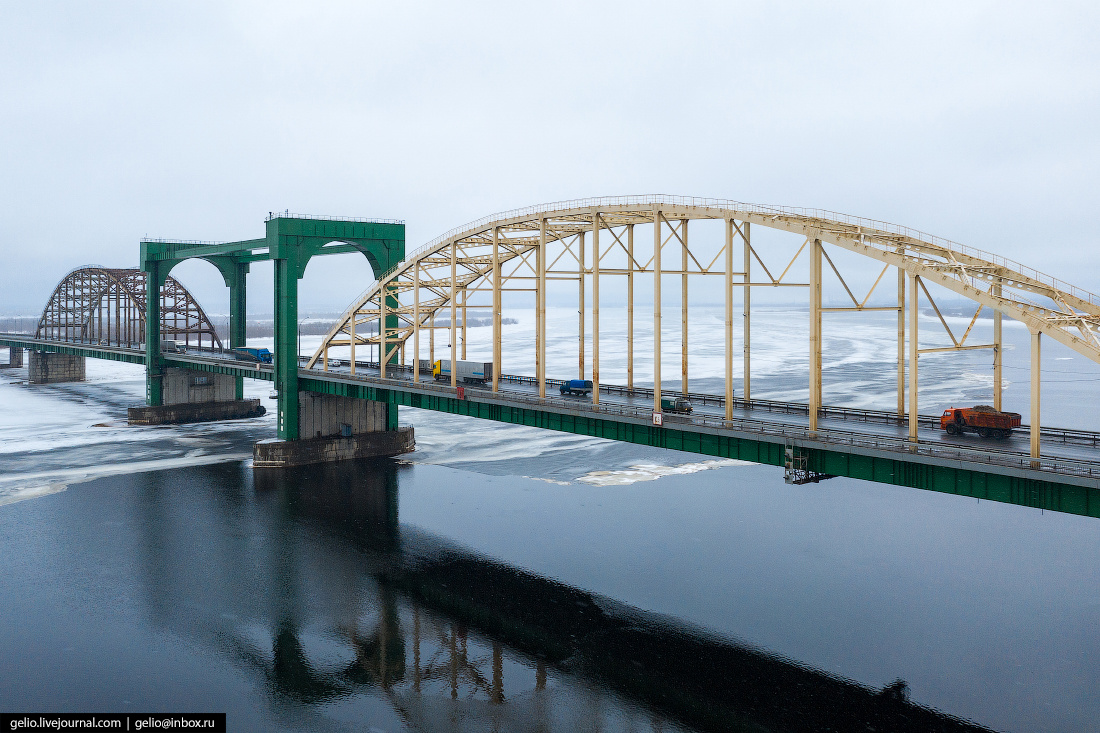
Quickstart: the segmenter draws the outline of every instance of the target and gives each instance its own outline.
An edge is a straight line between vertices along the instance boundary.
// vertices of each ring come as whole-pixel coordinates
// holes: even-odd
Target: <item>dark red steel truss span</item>
[[[89,266],[71,271],[56,287],[43,312],[36,331],[36,338],[134,348],[140,348],[145,340],[146,274],[138,269],[124,269]],[[169,276],[161,290],[161,334],[164,339],[181,341],[190,346],[206,346],[222,348],[222,342],[210,320],[196,300],[178,281]]]

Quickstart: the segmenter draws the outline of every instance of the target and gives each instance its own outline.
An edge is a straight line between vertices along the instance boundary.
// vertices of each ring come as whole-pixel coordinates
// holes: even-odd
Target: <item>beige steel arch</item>
[[[1039,336],[1043,333],[1100,364],[1100,297],[1001,256],[893,224],[821,210],[757,205],[727,200],[658,195],[583,199],[542,205],[492,215],[447,233],[414,251],[363,293],[341,317],[307,365],[311,369],[320,361],[326,370],[330,347],[351,347],[353,370],[356,346],[375,345],[385,357],[380,359],[382,371],[414,340],[413,374],[419,376],[420,330],[438,331],[437,315],[447,311],[451,343],[458,345],[459,311],[467,308],[471,294],[492,292],[494,390],[498,389],[502,290],[534,290],[536,299],[536,375],[540,396],[545,396],[547,280],[577,280],[580,317],[580,375],[585,373],[584,320],[586,279],[592,285],[592,380],[599,383],[599,286],[602,275],[627,277],[628,387],[633,382],[633,276],[644,273],[654,274],[654,406],[661,411],[661,275],[681,275],[681,292],[686,294],[689,275],[723,276],[726,308],[726,417],[732,406],[733,288],[744,288],[744,397],[751,397],[750,341],[751,287],[792,285],[810,288],[810,427],[814,431],[821,402],[821,313],[839,310],[896,310],[898,314],[898,413],[905,414],[906,290],[909,294],[909,406],[910,438],[917,440],[917,354],[945,349],[918,349],[917,300],[922,291],[940,314],[924,283],[932,282],[994,311],[994,344],[967,345],[970,328],[958,339],[940,315],[954,345],[946,349],[993,348],[995,405],[1001,408],[1001,315],[1026,323],[1032,334],[1032,454],[1038,456],[1039,394]],[[872,293],[891,266],[898,270],[898,304],[887,308],[868,306],[870,295],[858,300],[823,246],[827,243],[883,263]],[[777,277],[750,243],[752,225],[793,232],[805,239],[797,254]],[[723,220],[726,239],[716,255],[698,256],[688,242],[689,221]],[[853,302],[852,308],[822,308],[821,289],[825,264],[834,271]],[[787,279],[795,260],[805,251],[809,260],[809,281],[794,284]],[[682,391],[687,392],[687,297],[682,297]],[[638,224],[652,227],[652,246],[636,248],[633,231]],[[626,266],[602,266],[611,251],[622,249]],[[661,256],[672,248],[679,256],[671,268]],[[752,281],[753,261],[759,265],[765,277]],[[452,361],[466,357],[451,349]],[[387,323],[385,328],[368,331],[376,323]]]
[[[68,273],[55,288],[43,312],[36,330],[36,338],[137,348],[145,341],[146,273],[136,268],[107,268],[93,265],[77,268]],[[166,338],[177,339],[200,347],[205,339],[211,347],[222,348],[222,343],[213,325],[195,298],[174,278],[168,277],[161,291],[161,333]]]

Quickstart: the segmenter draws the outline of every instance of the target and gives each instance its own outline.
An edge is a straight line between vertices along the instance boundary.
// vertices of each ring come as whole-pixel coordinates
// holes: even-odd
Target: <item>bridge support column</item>
[[[502,309],[501,294],[502,285],[501,280],[501,267],[499,253],[499,227],[493,227],[492,234],[492,334],[493,341],[492,348],[492,354],[493,368],[491,380],[491,392],[499,392],[499,377],[501,370],[502,351],[501,344],[501,313]]]
[[[28,372],[29,383],[36,384],[61,383],[79,381],[84,381],[86,377],[86,357],[82,356],[31,350],[29,357]]]
[[[297,440],[265,440],[254,445],[254,468],[287,467],[352,459],[390,456],[413,451],[415,444],[413,427],[397,425],[397,405],[384,402],[302,391],[297,400],[300,412],[296,421],[303,437]]]
[[[810,275],[809,279],[810,301],[810,316],[809,393],[808,414],[810,431],[816,431],[818,427],[818,418],[822,402],[822,343],[821,334],[822,324],[821,311],[822,289],[822,246],[820,240],[814,239],[810,253]]]
[[[0,369],[5,368],[18,368],[23,366],[23,348],[12,346],[8,348],[9,353],[8,362],[7,364],[0,364]]]
[[[249,263],[235,262],[233,268],[232,276],[229,280],[230,298],[230,332],[229,336],[231,348],[238,348],[247,346],[247,275],[249,271]],[[244,397],[243,386],[243,377],[235,377],[234,398],[241,401]]]
[[[297,440],[300,434],[298,422],[299,416],[297,313],[298,307],[298,276],[299,266],[296,249],[287,247],[289,256],[274,259],[275,295],[275,383],[278,402],[277,415],[277,435],[284,440]]]
[[[539,249],[537,255],[536,317],[536,375],[540,398],[546,398],[546,364],[547,352],[546,343],[547,339],[546,326],[546,287],[547,283],[546,274],[547,265],[546,244],[546,222],[545,217],[540,217]]]
[[[904,270],[898,267],[898,289],[897,302],[898,313],[897,336],[897,412],[899,419],[905,416],[906,410],[905,385],[906,381],[905,374],[905,300],[906,274]]]
[[[391,222],[317,220],[292,216],[273,215],[267,220],[265,243],[274,266],[275,324],[274,375],[278,402],[277,435],[282,441],[295,441],[300,438],[298,310],[298,284],[311,258],[316,255],[346,251],[345,247],[358,251],[366,256],[376,276],[381,276],[404,257],[404,224]],[[399,316],[393,311],[381,325],[379,336],[384,336],[386,327],[396,331]],[[397,295],[388,288],[382,295],[386,309],[397,310]],[[378,356],[388,364],[396,363],[396,357],[388,359],[382,351]]]
[[[146,359],[146,376],[147,386],[146,405],[151,406],[163,405],[163,387],[164,363],[161,347],[161,305],[160,290],[172,264],[146,258],[147,245],[142,244],[142,268],[146,273],[145,343]]]
[[[452,243],[450,247],[450,267],[451,271],[450,292],[450,360],[451,388],[457,388],[457,293],[456,287],[457,277],[457,244]]]
[[[994,361],[993,368],[994,374],[993,397],[993,406],[997,411],[1002,411],[1003,385],[1003,348],[1002,315],[1001,310],[995,310],[993,318],[993,329]],[[1000,283],[996,281],[991,292],[996,297],[1000,297],[1002,293]]]
[[[593,216],[593,263],[592,296],[593,300],[592,313],[592,339],[593,343],[592,356],[592,379],[593,383],[592,398],[593,404],[599,404],[599,371],[600,363],[599,342],[600,336],[599,325],[600,292],[599,288],[600,272],[600,247],[599,238],[600,214],[596,212]]]
[[[1041,386],[1041,332],[1037,330],[1031,330],[1030,404],[1030,457],[1037,460],[1040,456],[1040,444],[1041,426],[1040,408]],[[1038,461],[1032,461],[1032,467],[1039,467]]]
[[[387,369],[388,359],[386,358],[388,346],[388,305],[386,288],[383,288],[379,298],[379,324],[378,328],[379,338],[379,374],[382,379],[387,378]]]
[[[258,417],[267,412],[258,399],[236,399],[236,384],[239,378],[234,376],[170,367],[164,371],[162,396],[162,405],[133,407],[128,409],[128,422],[132,425],[178,424]]]
[[[661,310],[662,306],[661,297],[661,279],[662,275],[661,258],[661,251],[663,242],[662,225],[662,215],[660,209],[654,209],[654,219],[653,294],[654,338],[654,412],[661,413]]]
[[[689,372],[688,353],[689,343],[688,328],[689,324],[688,297],[688,259],[689,255],[688,244],[688,219],[681,219],[680,226],[681,266],[681,394],[686,397],[689,391]]]
[[[412,332],[413,346],[413,379],[414,383],[420,382],[420,320],[421,322],[419,303],[420,281],[420,275],[421,265],[418,263],[414,265],[414,283],[413,294],[414,298],[413,315],[413,328]],[[431,317],[434,319],[434,310]]]
[[[724,415],[726,420],[732,420],[733,398],[733,389],[732,385],[733,371],[733,285],[732,281],[733,273],[733,236],[734,222],[731,218],[725,222],[725,273],[723,284],[725,313],[724,326],[724,341],[725,345],[724,364],[724,382],[725,406]],[[747,295],[748,290],[747,285],[744,291]]]
[[[920,283],[920,278],[911,273],[907,273],[910,287],[910,293],[909,314],[910,318],[909,351],[909,403],[908,408],[909,440],[915,443],[918,439],[919,416],[918,401],[918,358],[919,354],[918,343],[918,290]]]
[[[632,390],[634,386],[634,266],[635,266],[633,245],[634,235],[634,224],[628,224],[627,229],[627,256],[628,260],[627,277],[627,321],[626,325],[627,341],[627,388]]]
[[[585,376],[585,353],[586,349],[585,338],[585,312],[586,308],[585,281],[585,232],[581,230],[578,234],[578,248],[579,252],[578,259],[578,302],[579,306],[578,337],[579,341],[578,350],[578,379],[584,380]]]
[[[743,369],[744,373],[743,382],[743,397],[746,401],[751,399],[751,307],[751,233],[749,221],[742,221],[743,230],[742,237],[744,242],[743,253],[744,258],[743,317]]]

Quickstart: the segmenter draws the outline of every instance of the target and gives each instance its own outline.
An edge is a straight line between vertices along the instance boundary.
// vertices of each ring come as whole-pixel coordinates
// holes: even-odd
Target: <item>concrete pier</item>
[[[313,436],[294,441],[276,439],[261,441],[254,446],[254,468],[286,467],[361,458],[392,456],[415,450],[414,428],[396,426],[396,407],[381,402],[301,391],[299,395],[299,423],[302,436]]]
[[[236,399],[236,379],[232,376],[175,368],[168,368],[164,378],[163,405],[132,407],[128,409],[128,423],[134,425],[175,424],[247,418],[262,416],[266,411],[258,399]]]
[[[157,406],[142,406],[128,408],[128,424],[135,425],[182,424],[258,417],[266,414],[266,409],[260,403],[260,399],[246,399],[220,402],[185,403]]]
[[[31,350],[29,355],[28,376],[31,384],[43,384],[82,381],[86,380],[86,357],[82,356]]]
[[[23,348],[13,346],[8,348],[9,355],[7,363],[0,364],[0,369],[15,368],[19,368],[23,366]]]

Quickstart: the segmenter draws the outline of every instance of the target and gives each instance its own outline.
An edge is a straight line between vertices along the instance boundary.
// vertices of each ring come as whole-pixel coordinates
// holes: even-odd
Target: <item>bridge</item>
[[[901,226],[829,212],[670,196],[591,198],[496,214],[450,232],[406,255],[402,222],[270,215],[263,239],[221,243],[145,240],[140,245],[145,294],[139,341],[89,342],[87,327],[39,331],[34,338],[3,334],[0,344],[43,352],[131,361],[147,365],[149,408],[163,408],[168,373],[272,380],[279,396],[278,440],[257,444],[257,467],[410,449],[412,435],[398,436],[397,409],[403,405],[780,466],[794,483],[844,476],[1100,517],[1100,465],[1096,432],[1044,428],[1040,421],[1042,337],[1052,338],[1094,362],[1100,362],[1100,297],[1010,260]],[[991,403],[1003,408],[1003,317],[1024,323],[1030,332],[1031,368],[1026,443],[1013,438],[992,442],[949,438],[938,430],[938,415],[919,414],[919,355],[935,352],[989,350],[994,374]],[[182,351],[165,352],[167,272],[188,258],[202,258],[217,266],[231,292],[230,347],[244,346],[244,276],[250,263],[269,258],[275,262],[276,350],[273,366],[236,362],[216,345],[190,347],[190,322]],[[897,318],[897,410],[883,411],[827,405],[822,393],[824,313],[893,312]],[[756,399],[752,393],[752,290],[760,288],[802,288],[808,295],[808,400],[803,403]],[[311,256],[351,252],[365,254],[377,279],[345,312],[309,359],[302,360],[297,348],[297,285]],[[689,341],[689,285],[718,291],[724,303],[723,394],[692,391],[690,367],[699,344]],[[577,304],[577,377],[598,384],[587,400],[554,394],[561,380],[548,376],[547,300],[551,286]],[[625,359],[610,366],[626,378],[619,384],[601,380],[601,288],[625,299]],[[532,297],[536,322],[528,360],[512,357],[520,370],[505,370],[505,300]],[[491,314],[491,352],[474,355],[494,365],[484,384],[462,384],[458,367],[467,357],[468,314],[481,310]],[[954,333],[928,287],[932,285],[973,302],[976,310],[963,334]],[[877,277],[864,295],[842,273],[841,250],[873,262]],[[922,296],[949,336],[950,346],[921,346],[918,319]],[[638,283],[651,287],[652,336],[635,338]],[[679,389],[661,377],[668,330],[679,336]],[[663,283],[678,278],[679,328],[662,323]],[[776,263],[771,248],[759,245],[769,229],[795,237],[791,258]],[[974,344],[974,327],[983,308],[992,311],[992,340]],[[838,284],[852,304],[833,308],[822,299],[824,283]],[[73,312],[103,312],[82,290],[69,288],[64,297],[82,302]],[[688,398],[695,409],[689,414],[671,412],[661,398]],[[436,361],[449,362],[449,381],[439,382],[434,375]],[[652,384],[635,384],[636,373],[652,374]],[[738,350],[742,364],[739,383],[733,370]],[[436,332],[446,339],[436,360]]]

